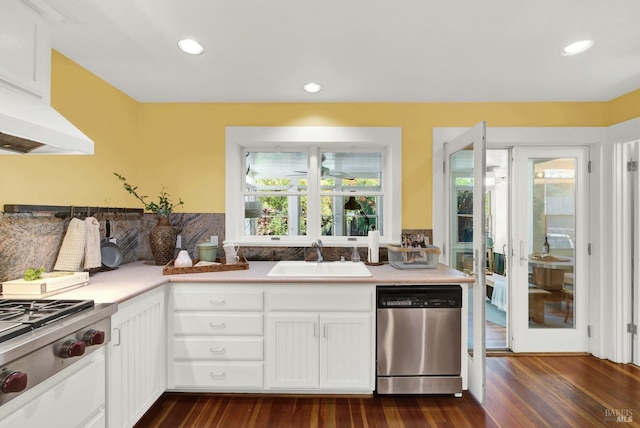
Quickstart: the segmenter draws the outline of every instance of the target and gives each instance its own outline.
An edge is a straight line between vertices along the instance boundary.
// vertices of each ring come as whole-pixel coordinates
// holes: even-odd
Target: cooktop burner
[[[56,321],[94,306],[93,300],[33,300],[11,299],[0,299],[0,343],[24,333]]]

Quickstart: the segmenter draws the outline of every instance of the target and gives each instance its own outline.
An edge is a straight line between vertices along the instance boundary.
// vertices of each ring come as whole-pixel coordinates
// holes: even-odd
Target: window
[[[399,242],[401,230],[401,180],[400,161],[401,153],[400,130],[396,128],[290,127],[259,128],[255,127],[228,127],[227,132],[226,155],[226,238],[240,243],[254,245],[306,245],[319,238],[331,245],[351,245],[355,242],[366,242],[368,230],[380,230],[382,242]]]

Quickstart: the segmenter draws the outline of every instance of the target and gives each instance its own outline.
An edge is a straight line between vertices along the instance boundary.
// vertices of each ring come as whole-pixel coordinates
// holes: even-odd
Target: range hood
[[[94,154],[94,142],[48,104],[31,97],[0,86],[0,154]]]

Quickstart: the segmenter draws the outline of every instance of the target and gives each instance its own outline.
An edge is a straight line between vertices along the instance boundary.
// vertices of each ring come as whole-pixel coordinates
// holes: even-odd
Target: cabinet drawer
[[[210,287],[206,287],[202,289],[198,289],[177,287],[173,289],[173,309],[178,310],[252,310],[261,311],[263,308],[263,292],[250,290],[244,291],[236,291],[216,290]]]
[[[308,292],[297,290],[295,291],[275,291],[269,292],[269,308],[273,311],[285,311],[289,310],[298,311],[308,310],[317,311],[362,311],[370,312],[372,309],[372,295],[371,291],[356,291],[316,292],[314,291]]]
[[[250,360],[263,361],[263,339],[250,337],[236,338],[214,337],[216,338],[200,337],[177,337],[173,339],[173,355],[175,359],[196,359],[219,360],[223,361],[228,360]]]
[[[213,389],[234,387],[243,388],[263,388],[263,363],[208,363],[178,362],[173,364],[175,384],[176,389],[198,387],[202,388],[204,387]]]
[[[242,313],[238,314],[224,313],[220,314],[205,312],[183,312],[174,314],[173,325],[174,334],[215,335],[263,335],[263,314],[258,314]]]

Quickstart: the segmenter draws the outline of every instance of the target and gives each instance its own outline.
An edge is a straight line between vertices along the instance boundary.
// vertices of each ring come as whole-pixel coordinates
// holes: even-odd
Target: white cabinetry
[[[166,287],[162,286],[119,305],[118,310],[112,317],[112,339],[109,345],[108,398],[108,423],[111,428],[132,427],[166,389],[166,346],[165,297]]]
[[[281,389],[326,392],[369,392],[373,390],[373,301],[374,289],[370,286],[337,284],[318,286],[287,286],[273,287],[268,293],[269,319],[268,342],[268,388]]]
[[[169,305],[169,352],[168,389],[190,391],[229,391],[262,390],[264,385],[263,374],[264,347],[263,340],[264,329],[263,322],[264,316],[263,291],[260,286],[232,284],[172,284]]]
[[[36,98],[48,104],[50,100],[51,36],[50,24],[44,18],[19,1],[2,1],[0,7],[0,84]]]

